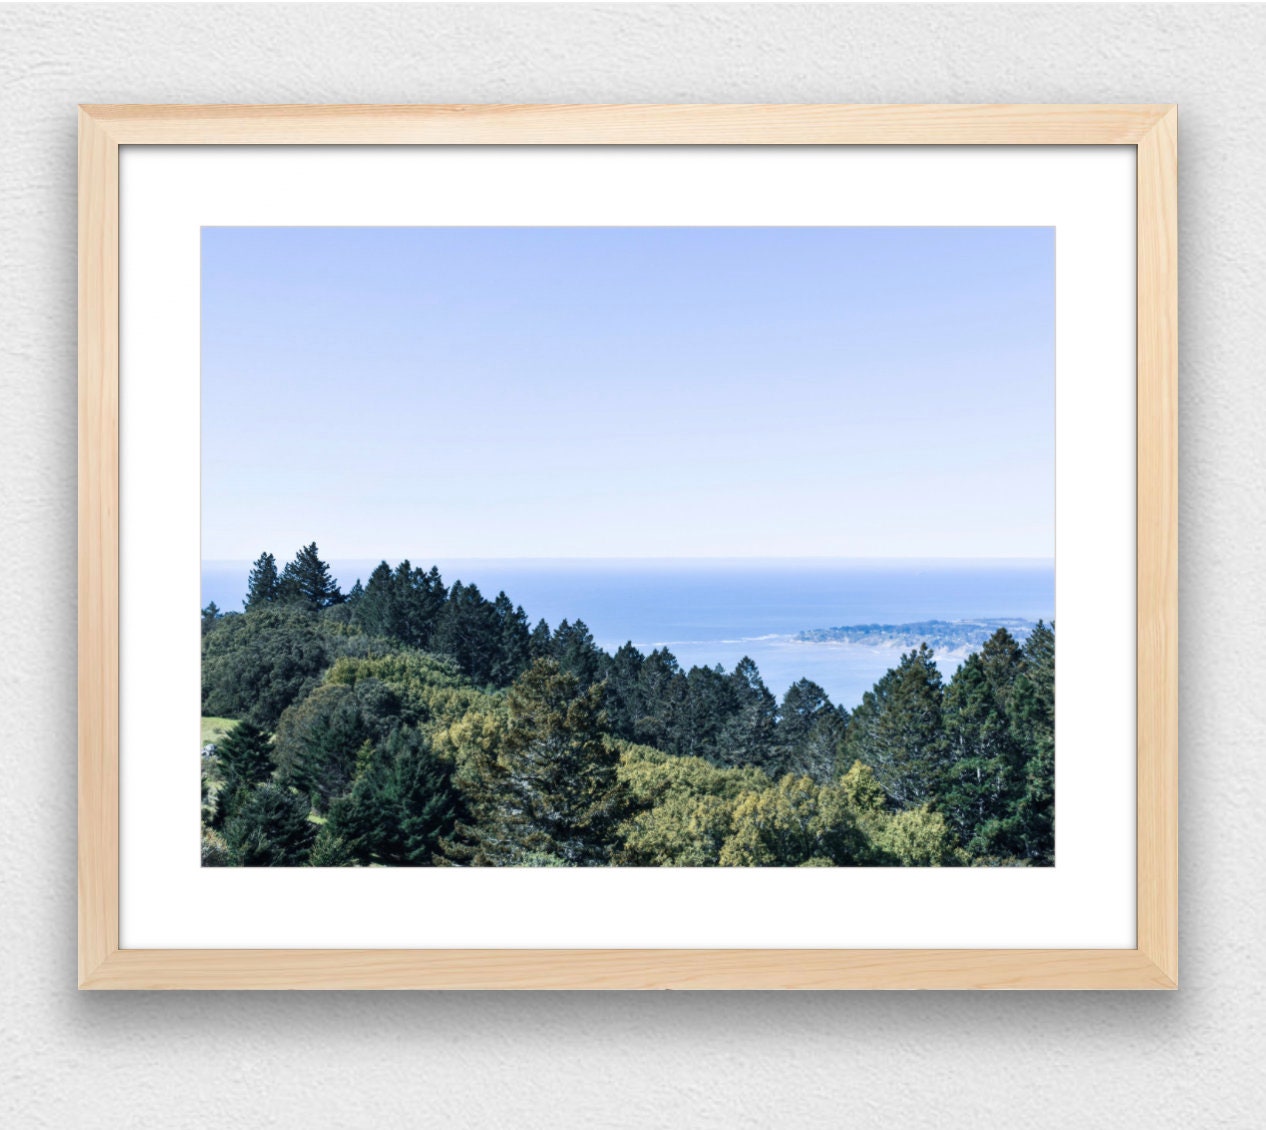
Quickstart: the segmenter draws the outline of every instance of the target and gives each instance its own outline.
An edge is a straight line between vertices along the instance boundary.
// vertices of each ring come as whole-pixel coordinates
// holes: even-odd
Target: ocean
[[[991,619],[1054,619],[1054,562],[1025,560],[953,561],[794,559],[545,560],[533,559],[432,560],[413,557],[413,565],[438,565],[446,583],[474,583],[491,599],[500,589],[525,610],[533,624],[542,617],[554,628],[563,619],[584,621],[600,646],[611,651],[630,640],[643,651],[667,645],[683,666],[720,664],[729,669],[746,655],[755,661],[770,689],[780,696],[800,677],[813,678],[836,702],[851,708],[900,657],[902,646],[797,641],[800,632],[841,626]],[[250,562],[207,561],[202,567],[202,603],[213,601],[224,611],[241,609]],[[331,561],[331,570],[345,592],[358,578],[366,580],[376,561]],[[962,647],[937,657],[947,679],[968,651]]]

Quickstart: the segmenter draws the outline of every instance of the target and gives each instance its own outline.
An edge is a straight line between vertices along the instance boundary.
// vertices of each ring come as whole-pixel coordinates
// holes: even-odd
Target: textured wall
[[[616,5],[123,7],[0,8],[0,274],[0,539],[5,565],[0,597],[0,938],[0,1112],[10,1126],[397,1125],[778,1125],[1117,1125],[1159,1127],[1261,1124],[1264,992],[1252,958],[1266,927],[1260,896],[1263,701],[1259,658],[1266,629],[1259,570],[1265,536],[1262,366],[1266,351],[1266,143],[1266,9],[1246,7]],[[760,995],[76,994],[75,978],[75,113],[76,101],[1155,101],[1181,103],[1182,345],[1182,990],[1169,995],[1011,994]]]

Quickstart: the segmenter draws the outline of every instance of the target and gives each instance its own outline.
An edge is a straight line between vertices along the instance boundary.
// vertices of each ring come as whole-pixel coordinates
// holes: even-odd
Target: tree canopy
[[[945,680],[927,643],[907,651],[850,712],[809,679],[800,679],[778,700],[749,657],[733,667],[682,667],[667,648],[602,650],[582,620],[535,624],[504,592],[489,601],[474,584],[445,583],[437,569],[382,562],[344,598],[313,543],[280,571],[267,551],[252,566],[244,612],[202,611],[203,714],[239,720],[204,760],[203,859],[207,865],[250,866],[1051,866],[1054,861],[1054,628],[1040,623],[1022,644],[1000,627]]]

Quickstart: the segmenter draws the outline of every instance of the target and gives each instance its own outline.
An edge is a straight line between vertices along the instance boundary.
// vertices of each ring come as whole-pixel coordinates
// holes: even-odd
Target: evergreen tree
[[[1024,792],[1018,801],[1009,831],[1011,852],[1037,865],[1054,865],[1055,841],[1055,808],[1054,785],[1055,755],[1055,643],[1053,627],[1040,622],[1024,644],[1020,671],[1012,698],[1012,722],[1017,738],[1026,754]]]
[[[225,824],[223,836],[230,865],[245,867],[268,866],[301,866],[307,861],[317,828],[308,820],[309,806],[305,799],[278,785],[264,784],[251,789]]]
[[[964,845],[975,855],[998,855],[1003,828],[1024,789],[1026,757],[1010,718],[1011,703],[1022,660],[1021,649],[1006,629],[1000,629],[979,650],[968,657],[955,674],[945,695],[945,725],[950,763],[937,807],[942,810]]]
[[[582,687],[587,687],[600,680],[602,654],[597,647],[590,631],[582,620],[576,620],[574,625],[563,619],[554,635],[553,644],[553,657],[563,672],[574,675]]]
[[[532,630],[529,641],[529,655],[531,660],[549,658],[552,654],[552,635],[549,625],[544,619],[540,619]]]
[[[620,813],[619,754],[603,739],[602,684],[582,688],[574,675],[562,672],[554,660],[537,660],[508,691],[509,722],[499,750],[479,756],[467,771],[466,786],[473,805],[474,823],[460,827],[460,842],[448,846],[449,857],[483,866],[555,862],[571,866],[600,865],[608,862]]]
[[[201,632],[204,636],[215,627],[216,623],[222,618],[222,613],[214,601],[212,601],[202,610],[201,617]]]
[[[386,561],[381,561],[372,571],[354,613],[357,622],[370,636],[394,637],[399,620],[396,610],[395,584],[393,571]]]
[[[897,668],[887,671],[851,716],[845,742],[846,762],[858,760],[871,767],[889,796],[902,808],[918,807],[936,796],[945,775],[947,752],[942,713],[943,687],[932,651],[925,643],[903,656]]]
[[[307,866],[322,868],[355,866],[355,860],[342,839],[333,833],[328,823],[318,830],[308,857]]]
[[[687,695],[686,682],[675,657],[666,647],[652,650],[640,666],[636,699],[640,715],[634,720],[634,737],[637,741],[668,752],[677,752],[683,730]]]
[[[768,770],[777,768],[776,731],[777,701],[764,683],[755,662],[745,655],[728,678],[734,702],[734,711],[721,728],[719,762],[727,766],[753,766]]]
[[[273,768],[270,739],[267,734],[247,720],[243,720],[214,746],[222,781],[217,797],[212,827],[221,828],[237,806],[243,794],[248,794],[253,787],[270,780]]]
[[[623,738],[631,740],[635,737],[635,725],[642,712],[639,690],[639,678],[644,659],[642,653],[630,642],[626,642],[603,664],[603,674],[606,687],[605,707],[610,732]]]
[[[357,778],[349,796],[334,804],[329,822],[333,833],[342,839],[353,858],[364,864],[376,863],[391,866],[432,866],[442,838],[451,834],[462,812],[459,797],[452,784],[452,765],[436,756],[426,741],[415,729],[396,729],[375,749]]]
[[[352,686],[336,683],[325,683],[283,714],[278,725],[275,754],[280,780],[307,794],[317,812],[325,812],[333,801],[347,793],[360,768],[358,756],[363,746],[381,741],[401,720],[402,707],[398,697],[377,678],[363,678]]]
[[[494,683],[498,686],[508,686],[530,665],[530,633],[527,617],[521,606],[515,607],[503,590],[493,603],[493,610],[499,624],[499,646],[492,673]]]
[[[476,585],[456,581],[452,587],[437,621],[432,645],[434,650],[453,659],[463,673],[479,686],[494,685],[500,657],[500,623],[493,605],[484,598]]]
[[[381,634],[392,636],[409,646],[425,649],[430,646],[448,594],[437,569],[433,567],[429,572],[411,566],[407,558],[389,575],[384,609],[379,630]]]
[[[847,714],[834,706],[823,688],[811,680],[802,678],[790,687],[779,710],[777,733],[778,756],[775,774],[788,773],[807,776],[821,784],[835,778],[838,748],[843,741]]]
[[[271,603],[281,596],[281,581],[273,554],[264,551],[254,563],[248,577],[248,588],[244,603],[245,610],[249,611]]]
[[[319,610],[342,602],[343,597],[329,570],[328,564],[320,559],[317,544],[313,542],[299,550],[294,560],[287,564],[280,578],[278,592],[281,599],[298,604],[312,610]]]
[[[725,764],[723,730],[727,720],[735,714],[737,707],[733,688],[722,666],[714,667],[693,666],[685,677],[685,708],[672,750],[680,756],[696,756],[718,765]]]

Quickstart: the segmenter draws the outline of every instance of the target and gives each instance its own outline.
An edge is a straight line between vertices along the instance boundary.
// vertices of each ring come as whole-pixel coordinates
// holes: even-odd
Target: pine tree
[[[644,662],[643,654],[630,642],[626,642],[604,664],[604,679],[606,687],[605,709],[607,714],[610,733],[629,740],[634,740],[636,723],[642,712],[639,685],[640,672]]]
[[[370,575],[362,596],[355,609],[356,620],[366,633],[372,636],[391,637],[395,635],[399,620],[396,609],[395,579],[392,569],[384,559],[375,567]]]
[[[308,859],[316,828],[308,819],[309,809],[307,800],[278,785],[264,784],[251,789],[226,823],[223,835],[230,865],[246,867],[267,866],[302,866]]]
[[[492,603],[484,599],[477,586],[456,581],[453,585],[436,623],[432,645],[433,650],[452,658],[469,678],[479,686],[494,684],[500,650],[500,623]]]
[[[279,595],[283,599],[317,610],[342,602],[343,597],[329,570],[328,564],[320,559],[317,544],[313,542],[299,550],[294,560],[287,564],[282,573],[279,584]]]
[[[723,725],[720,740],[721,763],[728,766],[753,766],[772,771],[777,770],[776,729],[777,701],[764,683],[756,664],[750,657],[744,656],[729,677],[734,703],[734,711]]]
[[[398,725],[402,708],[398,696],[376,678],[364,678],[352,686],[330,682],[317,687],[300,702],[285,711],[278,723],[275,757],[281,781],[306,793],[317,812],[325,812],[333,801],[347,793],[361,768],[358,752],[368,743],[371,747]]]
[[[515,607],[503,590],[493,603],[493,609],[499,625],[498,653],[493,668],[493,681],[498,686],[508,686],[530,665],[530,634],[527,617],[521,606]]]
[[[532,660],[548,658],[552,655],[552,635],[550,627],[544,619],[540,619],[532,630],[529,641],[529,653]]]
[[[652,651],[640,665],[636,699],[640,712],[634,723],[634,740],[674,754],[680,749],[685,720],[688,690],[685,678],[675,657],[668,648],[659,648]]]
[[[976,856],[1008,854],[1002,831],[1024,789],[1026,757],[1009,715],[1015,687],[1022,665],[1022,651],[1012,636],[1001,628],[979,650],[968,657],[955,674],[945,695],[945,720],[949,765],[937,808],[944,812],[964,845]]]
[[[457,841],[448,843],[449,858],[479,865],[509,865],[552,862],[570,866],[604,865],[609,859],[621,810],[617,752],[604,740],[601,683],[582,689],[576,676],[562,672],[555,661],[538,659],[510,689],[508,696],[509,723],[498,751],[486,753],[468,768],[465,785],[473,806],[473,823],[460,826]]]
[[[376,863],[391,866],[432,866],[442,838],[450,835],[463,812],[458,795],[452,784],[452,765],[436,756],[424,738],[414,729],[395,729],[384,743],[374,749],[348,796],[334,804],[329,822],[333,833],[343,840],[352,856],[363,864]]]
[[[215,627],[217,621],[221,619],[223,614],[213,600],[206,607],[202,609],[201,618],[201,632],[204,636]]]
[[[269,736],[249,721],[243,720],[215,745],[215,752],[222,779],[222,784],[216,798],[216,808],[212,823],[213,827],[221,828],[237,806],[243,793],[249,793],[252,788],[269,780],[272,776],[273,764]]]
[[[355,866],[355,860],[342,839],[333,833],[328,823],[318,831],[309,854],[307,866],[323,868]]]
[[[580,619],[573,624],[563,619],[554,635],[553,644],[553,657],[563,672],[574,675],[582,687],[588,687],[599,680],[601,654],[587,625]]]
[[[807,678],[802,678],[790,687],[779,710],[777,732],[778,751],[776,772],[808,776],[819,783],[824,783],[836,777],[837,752],[845,733],[846,713],[834,706],[823,688]]]
[[[934,798],[940,789],[946,768],[947,752],[942,713],[943,685],[930,648],[923,642],[918,649],[903,655],[899,665],[885,674],[852,713],[845,741],[845,762],[859,760],[870,766],[889,796],[902,808],[915,808]]]
[[[248,578],[248,590],[243,604],[247,611],[261,607],[278,599],[281,594],[281,583],[274,556],[268,552],[264,552],[254,563]]]
[[[1054,785],[1055,757],[1055,643],[1053,627],[1040,622],[1024,644],[1020,675],[1017,679],[1011,707],[1013,729],[1026,755],[1024,792],[1017,803],[1010,830],[1012,851],[1037,865],[1053,866],[1055,853],[1055,808]]]
[[[673,751],[683,756],[697,756],[717,765],[724,764],[723,729],[728,719],[736,712],[737,706],[733,687],[720,664],[714,667],[694,666],[685,676],[686,699],[684,716]]]

